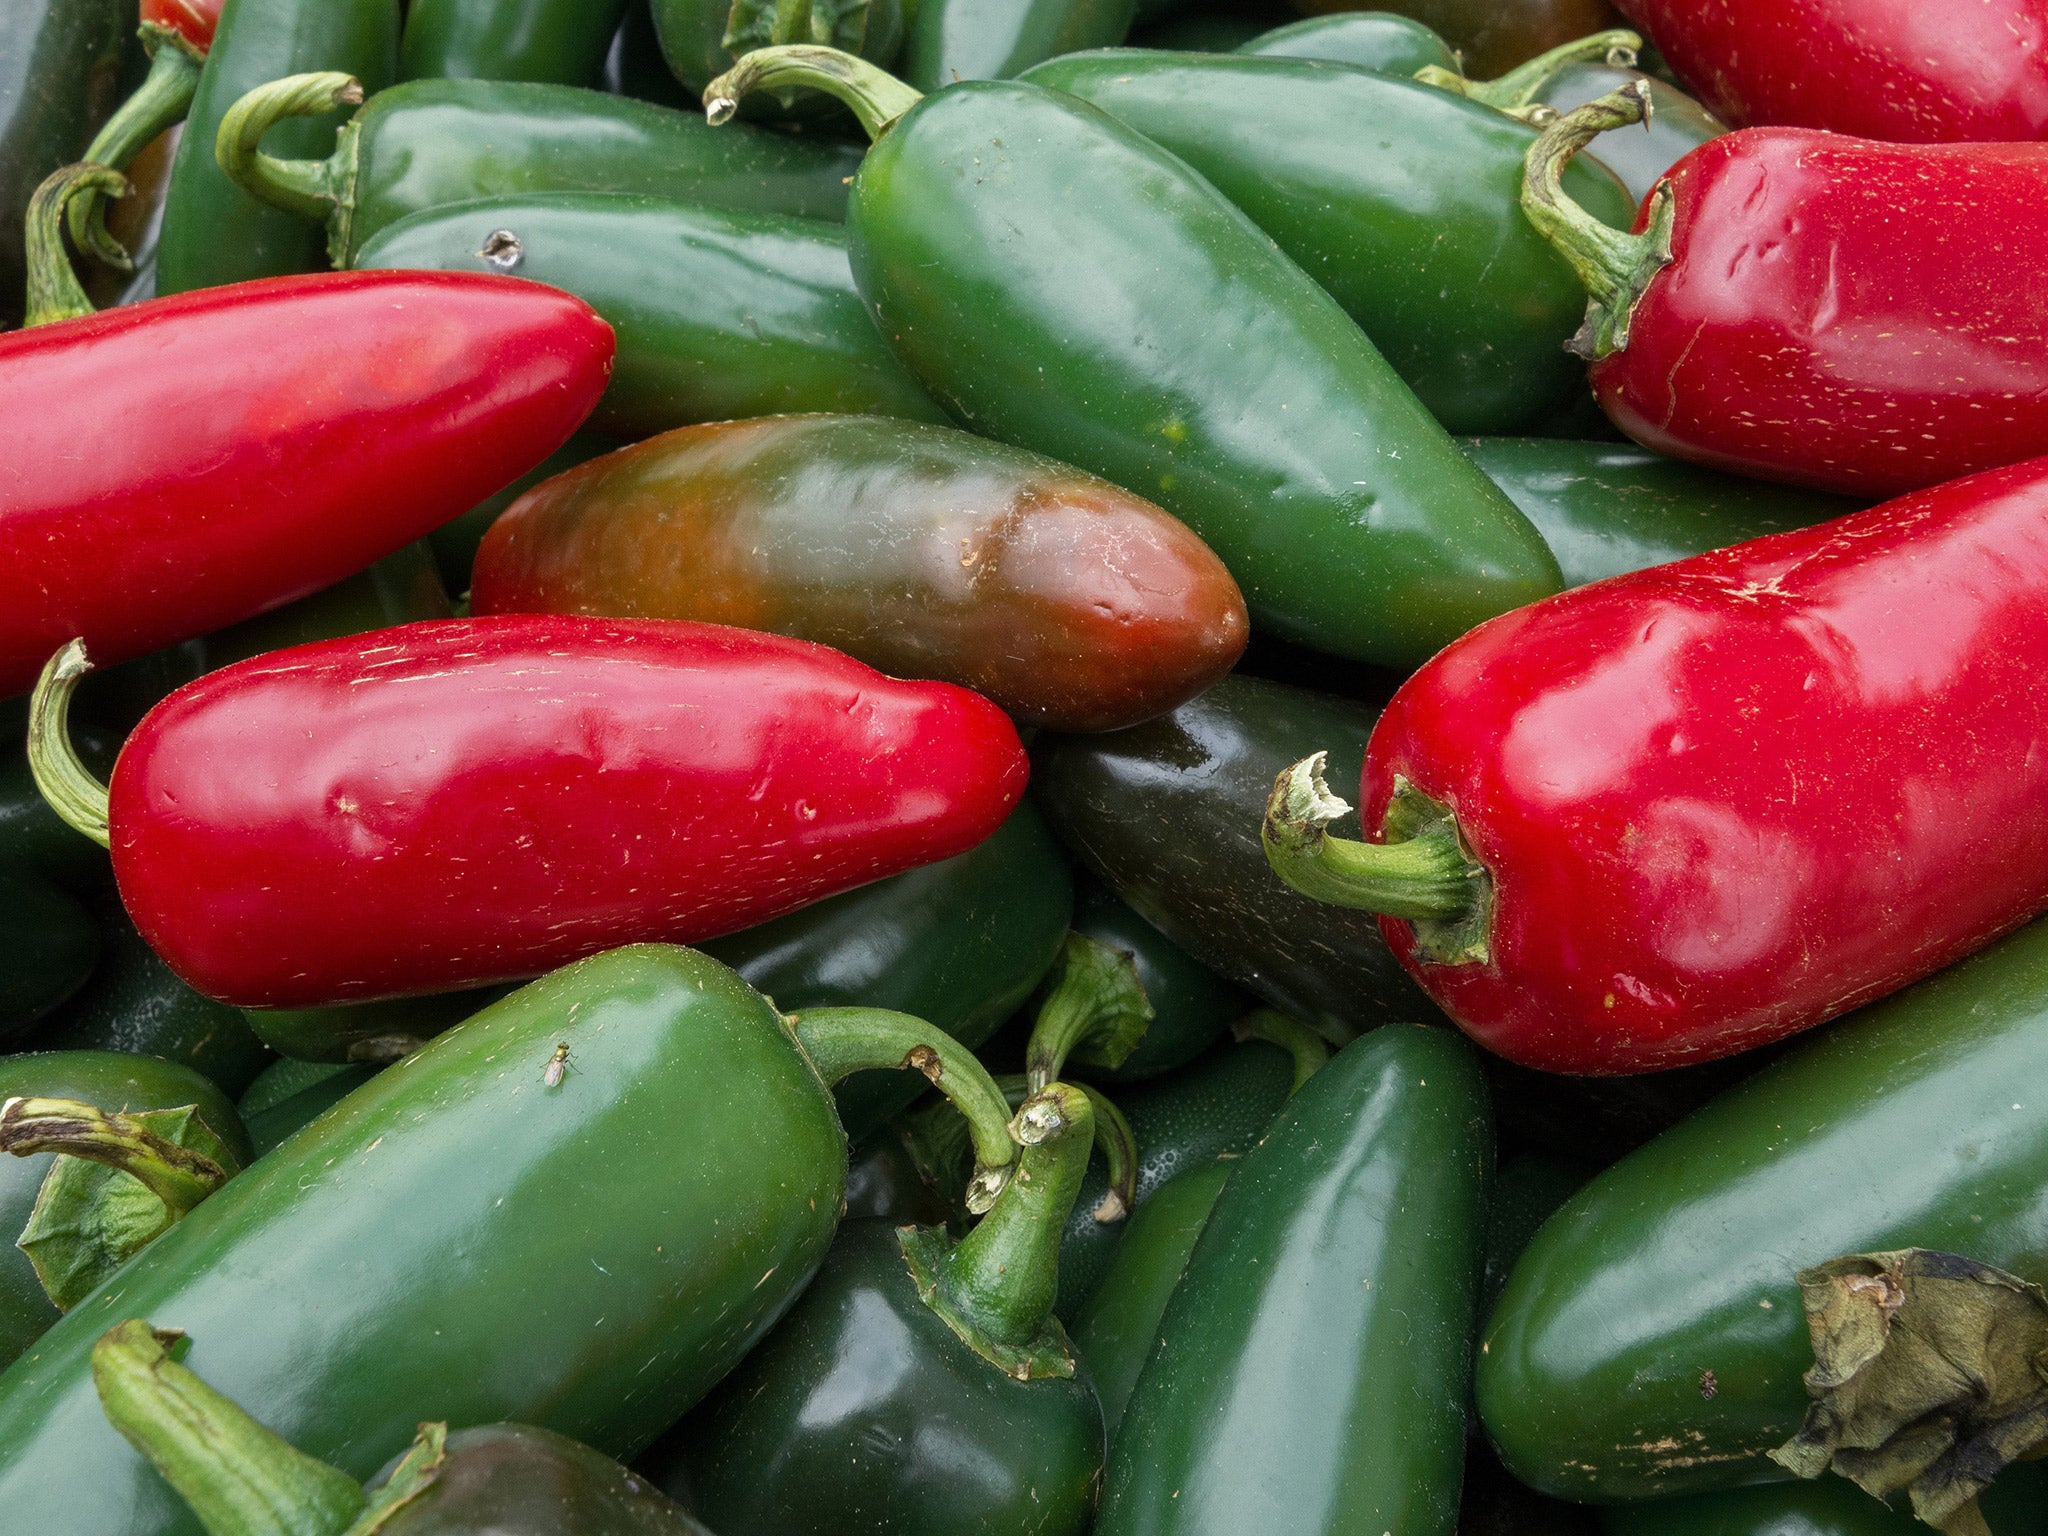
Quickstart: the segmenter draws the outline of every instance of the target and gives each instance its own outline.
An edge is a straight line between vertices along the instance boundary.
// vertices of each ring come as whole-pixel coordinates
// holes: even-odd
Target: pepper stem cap
[[[91,669],[83,639],[74,638],[46,663],[31,696],[28,725],[27,756],[33,777],[44,799],[62,820],[103,847],[110,847],[107,788],[85,766],[68,736],[68,709],[78,684]]]
[[[96,312],[78,279],[64,241],[65,211],[72,198],[89,192],[118,198],[126,195],[131,185],[119,172],[103,165],[82,162],[56,170],[38,186],[30,201],[25,220],[27,279],[25,328],[89,316]]]
[[[1266,1008],[1253,1011],[1231,1025],[1232,1037],[1240,1042],[1260,1040],[1287,1051],[1292,1060],[1294,1072],[1289,1094],[1296,1092],[1330,1059],[1329,1043],[1308,1025],[1274,1009]]]
[[[1139,978],[1133,955],[1078,932],[1068,932],[1056,962],[1050,987],[1040,1008],[1026,1048],[1027,1088],[1037,1093],[1062,1077],[1068,1060],[1111,1068],[1121,1065],[1140,1042],[1156,1013]]]
[[[754,50],[706,86],[703,97],[706,119],[716,127],[732,120],[743,97],[757,91],[784,91],[798,86],[822,90],[851,109],[871,141],[878,138],[923,97],[915,89],[871,63],[838,49],[810,44],[789,44]]]

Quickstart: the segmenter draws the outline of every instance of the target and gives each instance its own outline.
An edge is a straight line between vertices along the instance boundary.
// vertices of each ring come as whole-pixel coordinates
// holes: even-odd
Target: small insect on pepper
[[[544,1069],[543,1078],[544,1086],[552,1089],[561,1085],[569,1065],[570,1049],[568,1042],[562,1040],[556,1047]]]

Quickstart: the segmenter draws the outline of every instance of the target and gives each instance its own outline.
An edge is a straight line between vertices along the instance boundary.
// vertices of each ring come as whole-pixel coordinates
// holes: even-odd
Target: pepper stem
[[[948,1099],[966,1121],[975,1152],[976,1170],[966,1192],[966,1207],[976,1214],[990,1209],[1007,1180],[1017,1152],[1009,1130],[1009,1109],[1002,1093],[976,1057],[946,1033],[918,1018],[889,1010],[857,1007],[828,1007],[787,1016],[786,1024],[827,1088],[855,1072],[874,1068],[918,1070]]]
[[[950,1244],[941,1229],[904,1229],[900,1238],[922,1298],[973,1349],[1019,1380],[1075,1374],[1073,1354],[1051,1313],[1057,1290],[1060,1237],[1086,1171],[1094,1118],[1087,1096],[1076,1086],[1056,1083],[1025,1100],[1010,1128],[1022,1148],[1015,1176],[984,1219],[958,1244]]]
[[[264,202],[329,228],[329,247],[336,266],[345,266],[345,227],[355,179],[356,136],[353,121],[341,128],[334,155],[322,160],[282,159],[261,153],[260,143],[271,128],[288,118],[321,116],[337,107],[361,105],[365,95],[360,81],[347,73],[327,71],[290,76],[262,85],[240,97],[223,117],[215,144],[216,159],[224,172],[247,192]]]
[[[64,210],[73,196],[90,191],[106,193],[116,198],[127,195],[130,185],[125,177],[109,167],[83,162],[60,168],[41,183],[31,197],[25,220],[27,275],[25,328],[88,316],[97,313],[79,281],[64,242]]]
[[[166,130],[186,117],[206,56],[174,28],[146,21],[138,31],[152,63],[144,82],[112,115],[81,157],[88,162],[125,170],[139,152]],[[69,230],[74,246],[120,272],[133,271],[133,259],[105,227],[105,199],[94,189],[71,201],[67,211]]]
[[[114,1427],[143,1454],[192,1509],[209,1536],[340,1536],[364,1507],[364,1489],[350,1476],[301,1452],[172,1358],[171,1347],[185,1336],[176,1330],[154,1331],[145,1320],[127,1320],[102,1335],[92,1350],[92,1376],[105,1414]]]
[[[84,766],[68,736],[68,709],[79,682],[91,669],[83,639],[73,639],[57,652],[45,666],[31,695],[27,739],[27,756],[38,790],[60,819],[104,847],[110,847],[107,788]]]
[[[800,86],[819,89],[843,103],[852,111],[871,140],[879,138],[900,117],[921,99],[921,94],[873,64],[841,50],[817,45],[789,44],[751,51],[705,87],[703,99],[707,120],[716,127],[732,120],[743,97],[756,91],[778,91]]]
[[[1237,1041],[1259,1040],[1275,1045],[1288,1052],[1293,1061],[1294,1073],[1289,1095],[1297,1091],[1330,1059],[1330,1045],[1309,1026],[1276,1010],[1268,1008],[1256,1010],[1233,1023],[1230,1030]]]
[[[1400,780],[1382,823],[1383,843],[1369,843],[1329,837],[1326,826],[1351,811],[1349,804],[1329,791],[1322,775],[1328,755],[1320,752],[1283,771],[1276,780],[1261,832],[1269,864],[1289,886],[1317,900],[1409,920],[1415,925],[1418,954],[1446,964],[1486,960],[1492,881],[1484,867],[1465,850],[1452,812]]]
[[[1528,220],[1559,252],[1588,289],[1589,301],[1584,323],[1569,345],[1579,355],[1593,361],[1626,347],[1633,311],[1656,274],[1672,261],[1673,198],[1669,182],[1661,179],[1650,193],[1642,215],[1642,233],[1622,233],[1593,218],[1562,190],[1562,175],[1571,158],[1604,131],[1649,120],[1652,109],[1648,80],[1642,78],[1570,112],[1544,129],[1526,153],[1521,205]]]
[[[1555,109],[1537,103],[1535,98],[1557,73],[1574,64],[1601,60],[1618,68],[1634,68],[1642,37],[1628,29],[1610,29],[1561,44],[1525,62],[1492,81],[1476,81],[1433,64],[1415,72],[1417,81],[1467,97],[1501,112],[1528,120],[1547,122],[1555,119]]]
[[[1068,1060],[1112,1068],[1121,1065],[1141,1040],[1155,1013],[1138,975],[1133,956],[1081,933],[1071,931],[1065,938],[1050,985],[1026,1047],[1027,1089],[1037,1093],[1062,1077]]]
[[[0,1104],[0,1152],[25,1157],[50,1152],[98,1163],[135,1177],[160,1200],[175,1221],[223,1185],[229,1174],[215,1159],[162,1138],[136,1117],[122,1113],[107,1114],[91,1104],[76,1100],[15,1096]]]
[[[1101,1154],[1107,1167],[1108,1188],[1090,1215],[1099,1224],[1109,1224],[1126,1219],[1134,1205],[1138,1152],[1134,1133],[1126,1117],[1108,1098],[1092,1087],[1078,1084],[1094,1115],[1094,1150]]]

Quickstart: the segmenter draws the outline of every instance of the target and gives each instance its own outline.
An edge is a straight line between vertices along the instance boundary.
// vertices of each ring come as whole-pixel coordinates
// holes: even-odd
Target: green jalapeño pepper
[[[373,1077],[382,1067],[364,1064],[335,1068],[331,1073],[259,1112],[246,1112],[245,1121],[254,1157],[262,1157]]]
[[[1796,1272],[1837,1257],[1917,1246],[1961,1255],[2048,1283],[2048,1095],[2041,1094],[2039,1063],[2048,1047],[2048,924],[2038,922],[1974,957],[1827,1029],[1595,1178],[1542,1228],[1516,1265],[1484,1335],[1475,1378],[1479,1414],[1511,1471],[1534,1487],[1579,1501],[1646,1498],[1786,1477],[1765,1455],[1798,1430],[1808,1402],[1801,1374],[1815,1363]]]
[[[1930,1527],[1917,1521],[1905,1508],[1889,1508],[1843,1477],[1829,1476],[1813,1482],[1745,1488],[1715,1493],[1606,1506],[1600,1513],[1603,1536],[1927,1536]],[[2037,1462],[2016,1464],[2003,1471],[1981,1499],[1985,1523],[1996,1536],[2017,1536],[2041,1530],[2048,1503],[2048,1466]]]
[[[1237,579],[1257,626],[1340,655],[1410,667],[1481,620],[1558,590],[1556,566],[1525,519],[1471,466],[1355,325],[1264,233],[1175,155],[1062,91],[1019,82],[970,81],[923,98],[875,69],[826,49],[767,49],[750,55],[706,99],[719,121],[752,88],[806,83],[837,91],[879,136],[855,179],[847,221],[855,281],[884,334],[926,389],[972,431],[1050,454],[1159,502],[1203,537]],[[1315,70],[1320,66],[1238,59],[1236,66]]]
[[[786,1011],[858,1004],[889,1008],[927,1020],[970,1049],[980,1047],[1031,994],[1059,954],[1073,908],[1072,880],[1061,852],[1036,808],[1026,799],[987,840],[966,853],[840,894],[764,924],[710,941],[703,947]],[[902,1073],[870,1071],[837,1086],[839,1113],[851,1139],[859,1142],[915,1099],[921,1086]]]
[[[495,0],[482,6],[462,0],[412,0],[401,38],[400,79],[453,78],[539,82],[595,87],[626,8],[626,0]]]
[[[1410,17],[1382,11],[1355,11],[1312,17],[1262,33],[1234,50],[1244,55],[1306,59],[1351,65],[1409,77],[1427,66],[1455,72],[1459,67],[1458,57],[1436,32]]]
[[[1047,59],[1075,51],[1122,44],[1135,18],[1135,0],[918,0],[901,60],[904,78],[913,88],[928,93],[959,81],[1011,78]]]
[[[618,343],[610,382],[588,425],[623,439],[640,439],[684,425],[799,412],[848,411],[937,422],[945,419],[892,355],[862,307],[848,268],[843,227],[835,223],[771,213],[739,212],[626,193],[544,193],[485,199],[410,215],[367,241],[353,259],[357,268],[419,268],[513,275],[559,287],[585,300],[613,327]]]
[[[1458,52],[1466,71],[1478,78],[1498,76],[1571,41],[1622,24],[1622,18],[1607,0],[1399,0],[1397,10],[1426,24]],[[1346,0],[1296,0],[1299,10],[1317,14],[1347,9]]]
[[[8,731],[0,753],[0,949],[7,957],[0,969],[0,1041],[12,1037],[48,1016],[86,985],[102,955],[102,938],[88,904],[92,891],[107,885],[109,871],[104,855],[58,822],[35,786],[22,738]],[[93,742],[103,760],[111,756],[104,743]]]
[[[675,79],[696,95],[748,51],[775,43],[808,43],[839,48],[887,68],[903,46],[906,15],[916,7],[901,0],[743,0],[651,0],[648,8],[660,51]],[[766,98],[749,105],[749,116],[807,122],[844,115],[835,105],[786,93],[772,103]]]
[[[227,0],[194,96],[174,164],[157,251],[157,293],[165,295],[259,277],[318,270],[322,264],[319,236],[290,214],[267,205],[231,180],[216,159],[216,138],[230,109],[244,93],[268,81],[312,70],[340,71],[359,79],[368,90],[381,90],[395,78],[400,25],[398,0]],[[273,141],[274,150],[301,154],[315,151],[331,134],[337,102],[331,95],[307,114],[328,120],[294,122]]]
[[[1015,1156],[1000,1092],[965,1051],[921,1021],[867,1009],[821,1009],[787,1020],[725,967],[691,950],[650,944],[613,950],[535,981],[376,1077],[226,1185],[71,1312],[0,1380],[0,1508],[45,1536],[165,1536],[193,1529],[155,1473],[100,1417],[90,1377],[91,1345],[113,1323],[135,1313],[193,1334],[192,1367],[297,1446],[364,1478],[405,1445],[422,1416],[474,1424],[518,1417],[630,1457],[707,1390],[765,1332],[825,1256],[838,1217],[847,1156],[827,1085],[852,1069],[899,1062],[920,1070],[968,1112],[981,1170],[976,1205],[986,1210]]]
[[[1584,317],[1584,285],[1519,211],[1522,163],[1538,131],[1489,108],[1411,80],[1310,60],[1109,51],[1055,59],[1024,79],[1089,101],[1188,162],[1248,215],[1342,305],[1431,412],[1453,433],[1524,430],[1585,388],[1585,366],[1564,348]],[[1634,210],[1626,191],[1602,168],[1582,160],[1576,199],[1606,221],[1625,229]]]
[[[1012,1125],[1023,1147],[1015,1176],[973,1232],[956,1244],[940,1229],[849,1223],[819,1274],[785,1319],[676,1433],[681,1468],[698,1512],[723,1536],[950,1536],[979,1530],[1076,1536],[1088,1528],[1105,1438],[1096,1397],[1052,1311],[1060,1234],[1081,1181],[1093,1130],[1089,1099],[1071,1084],[1053,1083],[1025,1100]]]
[[[233,1105],[214,1083],[188,1068],[149,1057],[116,1052],[83,1050],[26,1053],[0,1057],[0,1104],[13,1098],[83,1101],[110,1113],[196,1107],[198,1116],[224,1140],[239,1163],[247,1160],[251,1149]],[[57,1155],[54,1151],[22,1156],[0,1155],[0,1368],[13,1361],[62,1315],[48,1297],[29,1256],[16,1246]]]
[[[1438,1012],[1402,974],[1370,917],[1305,899],[1273,882],[1254,827],[1247,827],[1242,808],[1266,794],[1298,744],[1336,743],[1333,773],[1361,764],[1375,714],[1363,705],[1235,673],[1167,716],[1104,737],[1042,736],[1034,743],[1033,794],[1070,850],[1127,903],[1201,964],[1340,1040],[1387,1019],[1432,1020]]]
[[[1197,962],[1104,885],[1089,880],[1078,894],[1073,922],[1074,930],[1129,958],[1154,1015],[1134,1049],[1115,1066],[1091,1062],[1085,1075],[1092,1081],[1131,1082],[1176,1069],[1204,1053],[1247,1008],[1242,992]]]
[[[718,208],[826,219],[841,218],[859,152],[849,147],[740,127],[722,139],[695,115],[594,91],[549,84],[425,79],[377,93],[342,127],[326,160],[280,160],[258,150],[272,124],[323,110],[339,91],[353,95],[346,81],[318,74],[273,81],[242,98],[219,144],[222,165],[251,194],[327,229],[327,252],[337,267],[351,266],[371,237],[400,219],[427,209],[484,198],[554,191],[607,191],[680,198]]]
[[[185,1335],[130,1318],[109,1330],[92,1349],[92,1374],[107,1420],[153,1465],[213,1536],[604,1536],[710,1536],[676,1504],[609,1458],[569,1438],[530,1425],[494,1424],[455,1431],[442,1422],[422,1423],[412,1445],[365,1488],[352,1477],[297,1450],[175,1360]]]
[[[1535,438],[1478,438],[1463,444],[1468,455],[1512,500],[1538,530],[1559,562],[1567,586],[1574,586],[1845,515],[1866,503],[1820,491],[1770,483],[1681,462],[1631,444]]]
[[[1392,1025],[1346,1046],[1295,1096],[1226,1182],[1167,1305],[1156,1344],[1128,1401],[1108,1468],[1096,1530],[1102,1536],[1259,1530],[1303,1535],[1395,1531],[1405,1536],[1450,1536],[1457,1524],[1469,1365],[1491,1139],[1485,1087],[1469,1045],[1448,1028]]]

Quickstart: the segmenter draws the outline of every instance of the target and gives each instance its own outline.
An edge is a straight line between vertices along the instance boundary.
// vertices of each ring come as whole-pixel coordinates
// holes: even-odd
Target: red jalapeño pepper
[[[0,698],[27,690],[53,650],[82,635],[98,663],[119,662],[239,621],[330,585],[419,538],[532,468],[567,439],[604,391],[613,351],[612,330],[581,300],[542,285],[483,275],[390,271],[286,277],[200,290],[0,337],[0,459],[11,467],[0,486]]]
[[[128,739],[103,790],[64,749],[62,716],[70,689],[86,668],[74,645],[54,657],[35,698],[37,778],[61,816],[111,846],[117,888],[139,931],[188,985],[236,1007],[290,1008],[455,989],[535,975],[589,954],[646,939],[689,943],[750,926],[840,890],[962,852],[998,828],[1023,791],[1028,765],[1010,720],[980,696],[950,684],[898,682],[821,645],[714,625],[548,616],[428,621],[269,653],[204,676],[157,705]]]
[[[1338,811],[1311,759],[1280,775],[1268,814],[1267,846],[1276,868],[1305,891],[1378,911],[1388,944],[1431,996],[1482,1045],[1526,1066],[1581,1075],[1641,1072],[1729,1055],[1814,1025],[1945,966],[2048,907],[2048,689],[2048,458],[1913,494],[1847,517],[1591,584],[1493,620],[1447,647],[1397,691],[1368,743],[1360,812],[1376,843],[1339,843],[1321,830]]]
[[[1863,496],[1893,495],[2048,451],[2048,191],[2048,143],[1900,146],[1798,128],[1758,128],[1712,138],[1678,161],[1644,201],[1631,235],[1598,224],[1562,192],[1558,177],[1568,158],[1601,131],[1643,119],[1639,82],[1572,111],[1530,145],[1523,194],[1525,212],[1579,273],[1592,300],[1576,345],[1590,359],[1593,390],[1610,419],[1640,443],[1672,456],[1767,478]]]
[[[1617,6],[1650,35],[1670,65],[1717,114],[1738,125],[1793,124],[1900,142],[2031,140],[2048,137],[2048,10],[2037,0],[1972,0],[1964,5],[1908,0],[1616,0]]]

